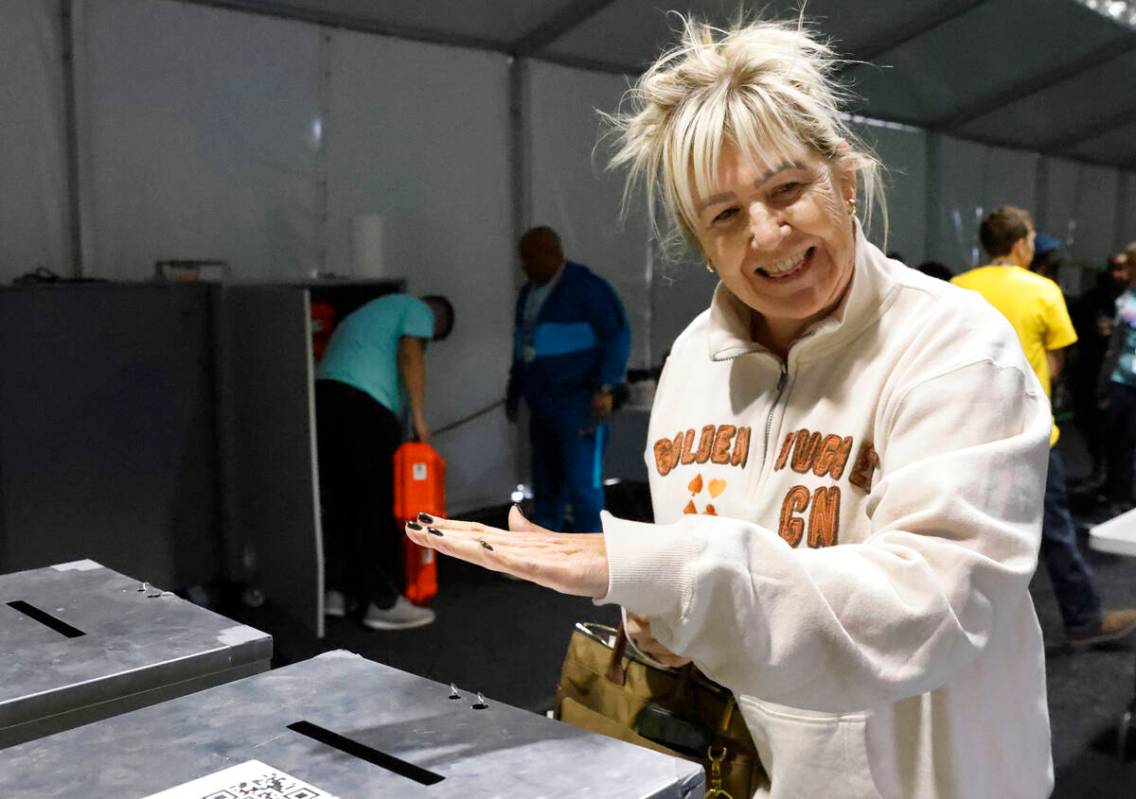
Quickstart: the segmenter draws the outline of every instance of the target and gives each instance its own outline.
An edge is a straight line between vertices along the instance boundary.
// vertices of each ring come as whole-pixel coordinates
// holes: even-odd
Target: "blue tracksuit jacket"
[[[609,283],[582,265],[568,261],[558,281],[544,302],[531,328],[526,330],[523,313],[531,286],[526,283],[518,298],[515,313],[514,353],[508,388],[510,401],[523,396],[533,416],[551,416],[578,413],[582,407],[590,407],[591,397],[603,384],[615,385],[622,381],[630,350],[630,330],[622,303]]]

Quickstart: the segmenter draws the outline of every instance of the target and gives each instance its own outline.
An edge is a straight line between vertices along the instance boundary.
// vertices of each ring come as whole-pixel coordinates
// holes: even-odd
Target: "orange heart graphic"
[[[712,498],[716,498],[723,493],[727,486],[727,481],[718,479],[712,479],[709,483],[708,489]]]
[[[688,488],[692,494],[696,494],[702,491],[703,487],[703,478],[699,472],[689,483]]]

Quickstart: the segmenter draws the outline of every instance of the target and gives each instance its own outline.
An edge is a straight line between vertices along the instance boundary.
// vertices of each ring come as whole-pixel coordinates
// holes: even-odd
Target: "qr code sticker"
[[[259,761],[252,760],[144,798],[146,799],[337,799],[330,794]]]

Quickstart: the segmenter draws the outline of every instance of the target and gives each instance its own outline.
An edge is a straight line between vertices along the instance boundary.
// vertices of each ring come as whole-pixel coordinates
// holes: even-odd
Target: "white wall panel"
[[[648,278],[648,228],[642,202],[637,200],[625,219],[620,216],[624,174],[605,171],[608,149],[595,147],[602,130],[596,110],[614,111],[629,83],[625,77],[566,68],[542,62],[530,63],[527,95],[529,134],[531,208],[528,217],[532,225],[549,224],[561,234],[567,258],[584,263],[611,282],[624,302],[632,327],[632,350],[630,365],[636,367],[646,364],[650,339],[647,296]]]
[[[1080,166],[1077,162],[1052,157],[1046,158],[1045,201],[1044,214],[1039,215],[1039,222],[1045,232],[1064,241],[1072,241],[1076,239],[1078,226],[1076,217],[1077,199]]]
[[[1117,202],[1126,196],[1120,183],[1124,175],[1117,170],[1064,159],[1048,158],[1046,162],[1046,210],[1042,230],[1067,242],[1070,258],[1074,263],[1097,267],[1114,251],[1118,237],[1122,237],[1116,226],[1123,223],[1125,214],[1118,214]],[[1131,209],[1133,202],[1130,198],[1125,204]]]
[[[1037,214],[1036,186],[1039,156],[1035,153],[1016,149],[986,146],[984,154],[984,185],[982,198],[988,210],[1004,205],[1014,205],[1027,210],[1033,215]]]
[[[161,0],[88,0],[77,4],[76,27],[81,47],[76,63],[83,151],[84,207],[88,223],[89,273],[112,278],[144,278],[152,274],[154,260],[174,258],[220,258],[228,260],[239,277],[295,277],[315,271],[319,260],[317,191],[319,32],[315,26]]]
[[[65,276],[71,273],[69,241],[61,55],[58,4],[49,0],[5,0],[0,5],[0,109],[4,109],[0,132],[0,261],[0,281],[6,282],[41,265]]]
[[[503,398],[510,361],[515,277],[509,157],[508,64],[504,56],[338,31],[330,36],[327,133],[328,268],[340,274],[352,271],[352,219],[359,214],[377,214],[383,217],[383,271],[390,276],[407,278],[409,292],[446,294],[456,306],[457,322],[452,338],[428,348],[427,418],[435,429]],[[447,463],[448,501],[452,511],[503,503],[516,481],[504,414],[499,410],[434,441]]]
[[[907,126],[875,124],[856,124],[855,131],[876,153],[884,165],[884,186],[889,212],[889,226],[886,244],[886,251],[898,251],[909,265],[915,266],[926,259],[927,183],[926,155],[927,135],[924,131]],[[873,215],[872,229],[868,233],[869,239],[881,247],[885,247],[883,221],[878,212]]]
[[[937,191],[937,218],[928,219],[928,225],[934,226],[935,250],[928,256],[945,264],[956,274],[976,265],[981,256],[978,250],[977,227],[987,208],[983,199],[984,177],[983,173],[984,145],[943,136],[939,136],[938,162],[928,179],[932,181],[932,190]]]
[[[1097,267],[1112,253],[1116,234],[1116,205],[1118,198],[1118,183],[1120,174],[1118,169],[1088,164],[1080,164],[1076,191],[1077,205],[1075,215],[1078,222],[1076,234],[1069,247],[1071,259],[1076,263]]]
[[[1019,206],[1035,213],[1038,158],[1035,153],[990,146],[946,136],[939,136],[938,162],[928,177],[937,193],[937,218],[928,220],[928,225],[934,225],[935,259],[944,262],[956,273],[977,265],[986,259],[978,241],[978,229],[982,219],[993,208],[1008,204]]]
[[[1115,240],[1114,250],[1119,250],[1131,242],[1136,242],[1136,172],[1124,172],[1119,176],[1123,187],[1121,195],[1123,199],[1123,205],[1118,214],[1117,219],[1118,227]]]

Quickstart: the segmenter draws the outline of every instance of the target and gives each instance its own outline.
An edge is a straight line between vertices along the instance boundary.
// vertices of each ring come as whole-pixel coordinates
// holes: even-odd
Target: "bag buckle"
[[[721,765],[727,754],[726,746],[716,746],[711,745],[707,751],[709,761],[711,766],[710,785],[705,794],[703,799],[734,799],[722,786]]]

